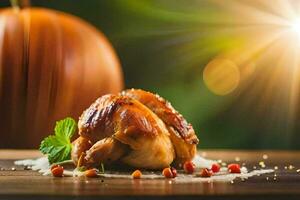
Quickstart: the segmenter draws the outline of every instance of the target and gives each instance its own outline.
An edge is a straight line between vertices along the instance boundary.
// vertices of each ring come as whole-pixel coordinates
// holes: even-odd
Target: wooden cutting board
[[[300,199],[300,172],[296,172],[300,167],[300,151],[239,151],[217,150],[199,150],[200,154],[212,159],[221,159],[227,163],[236,162],[237,159],[240,164],[245,163],[248,169],[252,170],[254,166],[259,169],[259,162],[263,160],[267,168],[271,168],[278,167],[275,173],[258,176],[252,177],[244,181],[240,180],[236,180],[232,183],[176,183],[169,179],[146,180],[89,178],[81,177],[72,177],[56,178],[49,176],[41,176],[38,172],[26,170],[22,167],[13,165],[13,161],[17,159],[34,158],[41,156],[40,152],[33,150],[0,150],[0,166],[2,169],[0,172],[0,199],[102,199],[181,199],[284,199]],[[266,160],[262,159],[264,154],[268,158]]]

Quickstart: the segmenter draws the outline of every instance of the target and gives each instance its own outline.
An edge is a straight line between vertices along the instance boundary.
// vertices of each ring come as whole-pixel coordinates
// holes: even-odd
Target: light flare
[[[290,26],[290,30],[293,32],[297,34],[298,39],[300,39],[300,18],[298,18],[296,19],[291,21]]]

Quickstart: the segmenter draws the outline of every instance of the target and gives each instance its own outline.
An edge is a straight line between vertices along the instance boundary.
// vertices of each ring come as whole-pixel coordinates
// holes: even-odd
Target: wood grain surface
[[[276,170],[276,180],[274,180],[274,173],[270,174],[252,177],[244,181],[240,180],[236,180],[232,183],[176,183],[169,179],[149,180],[143,179],[139,180],[125,179],[72,177],[56,178],[49,176],[41,176],[38,172],[26,170],[22,167],[13,165],[13,161],[17,159],[32,158],[40,156],[40,152],[33,150],[0,150],[0,166],[2,170],[0,172],[0,199],[300,199],[300,173],[296,170],[300,168],[300,151],[241,151],[219,150],[200,150],[200,154],[212,159],[221,159],[227,163],[236,162],[237,157],[240,159],[239,164],[245,163],[248,169],[259,168],[259,162],[264,161],[267,168],[273,168],[278,165],[278,170]],[[263,155],[267,155],[269,159],[263,160]],[[11,167],[15,167],[15,172]]]

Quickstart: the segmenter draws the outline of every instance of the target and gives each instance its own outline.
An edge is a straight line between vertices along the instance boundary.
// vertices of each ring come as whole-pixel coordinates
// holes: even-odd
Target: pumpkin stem
[[[30,0],[10,0],[11,5],[14,9],[19,10],[20,8],[29,7],[30,5]]]

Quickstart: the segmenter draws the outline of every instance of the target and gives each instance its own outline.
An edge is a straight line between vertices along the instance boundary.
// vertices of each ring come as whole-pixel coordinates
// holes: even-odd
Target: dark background
[[[216,95],[207,88],[203,81],[203,70],[209,61],[223,52],[239,44],[239,39],[237,23],[233,23],[237,18],[221,6],[215,4],[210,1],[198,1],[194,0],[186,1],[156,0],[74,0],[31,0],[32,6],[40,6],[67,12],[84,19],[94,25],[105,34],[114,47],[121,62],[125,78],[125,84],[127,88],[141,88],[158,93],[170,101],[193,125],[200,139],[200,148],[231,148],[254,149],[300,149],[299,130],[299,115],[297,114],[291,119],[286,116],[286,108],[281,101],[276,100],[285,97],[279,95],[279,89],[285,90],[280,84],[268,92],[272,95],[261,104],[261,96],[267,92],[263,81],[259,81],[260,77],[268,78],[272,70],[268,68],[268,63],[259,67],[267,67],[270,71],[265,71],[259,76],[254,76],[247,80],[247,84],[240,84],[233,92],[224,96]],[[8,1],[1,0],[0,6],[4,7],[10,5]],[[229,2],[235,4],[234,0]]]

